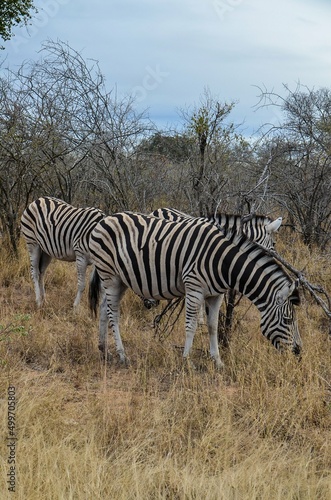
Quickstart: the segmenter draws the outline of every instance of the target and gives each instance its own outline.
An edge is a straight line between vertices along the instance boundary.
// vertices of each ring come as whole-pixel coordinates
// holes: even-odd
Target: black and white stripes
[[[210,222],[219,228],[226,236],[230,236],[234,233],[243,234],[249,239],[258,243],[268,249],[274,248],[274,242],[273,235],[279,228],[282,222],[282,217],[273,220],[266,216],[256,215],[250,215],[244,216],[221,213],[216,213],[199,219],[202,221]],[[172,208],[165,207],[157,209],[149,215],[167,220],[174,221],[178,221],[192,218],[192,216]]]
[[[201,221],[208,222],[215,225],[226,237],[230,237],[236,233],[242,235],[268,249],[274,249],[274,234],[279,228],[282,222],[282,217],[273,220],[266,216],[258,215],[250,215],[244,216],[220,213],[217,212],[206,217],[200,218]],[[190,219],[193,217],[174,208],[163,207],[156,210],[149,215],[171,221],[178,221]],[[149,300],[145,299],[144,303],[146,307],[150,308],[157,303],[153,300]],[[199,316],[199,323],[204,323],[202,307]]]
[[[106,293],[108,318],[113,331],[118,352],[122,361],[126,360],[119,330],[119,308],[121,297],[129,286],[139,297],[154,299],[169,299],[185,295],[186,313],[186,338],[184,350],[184,358],[189,356],[197,324],[197,313],[204,300],[208,309],[207,319],[210,342],[210,353],[218,368],[222,366],[217,341],[217,329],[218,313],[223,293],[230,288],[237,290],[249,298],[257,307],[261,314],[261,332],[278,348],[287,345],[296,353],[300,351],[301,341],[296,324],[294,306],[299,303],[299,296],[295,285],[278,264],[261,249],[245,237],[235,233],[228,239],[215,226],[200,219],[190,219],[173,222],[134,213],[124,212],[107,217],[99,222],[91,233],[89,248],[92,260],[96,268],[90,290],[90,307],[94,308],[98,290],[98,282],[100,278]],[[106,339],[101,337],[101,349],[105,349]]]
[[[56,198],[48,197],[41,197],[30,204],[23,213],[21,220],[21,229],[26,241],[30,257],[32,278],[34,283],[37,305],[41,306],[45,298],[44,283],[44,274],[52,258],[68,261],[76,261],[78,277],[78,291],[75,299],[74,306],[78,305],[85,286],[85,280],[86,268],[90,263],[88,243],[91,231],[94,227],[105,215],[102,211],[96,208],[76,208]]]

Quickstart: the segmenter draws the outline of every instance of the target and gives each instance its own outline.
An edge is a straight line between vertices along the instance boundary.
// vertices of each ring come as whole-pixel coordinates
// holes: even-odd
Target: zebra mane
[[[252,221],[259,223],[268,223],[272,222],[273,218],[272,220],[269,216],[264,215],[252,214],[248,214],[246,215],[242,215],[240,216],[243,224]]]
[[[87,211],[90,210],[96,210],[105,215],[106,215],[102,210],[97,207],[91,206],[93,207],[78,207],[74,206],[67,202],[59,198],[51,196],[45,196],[41,198],[44,199],[46,199],[51,201],[57,204],[64,205],[66,205],[73,208],[74,209]]]
[[[238,214],[228,214],[219,212],[215,214],[210,213],[206,216],[208,220],[212,220],[219,224],[224,225],[224,222],[231,227],[236,228],[242,228],[246,225],[251,225],[264,226],[274,221],[270,217],[263,215],[255,215],[250,214],[245,216]]]
[[[53,196],[44,196],[38,199],[52,200],[51,201],[63,204],[67,204],[68,206],[68,203],[61,199]],[[36,201],[38,201],[37,199]]]

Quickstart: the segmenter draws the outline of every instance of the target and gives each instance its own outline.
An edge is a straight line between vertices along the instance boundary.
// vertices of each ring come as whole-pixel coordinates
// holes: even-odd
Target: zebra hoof
[[[123,359],[120,359],[119,361],[121,366],[123,366],[125,368],[129,368],[131,364],[129,359],[127,358]]]
[[[224,366],[225,366],[223,362],[219,359],[214,359],[215,367],[216,370],[220,372],[224,370]]]
[[[122,352],[118,352],[119,357],[119,361],[121,365],[125,367],[129,367],[131,363],[130,362],[129,358]]]

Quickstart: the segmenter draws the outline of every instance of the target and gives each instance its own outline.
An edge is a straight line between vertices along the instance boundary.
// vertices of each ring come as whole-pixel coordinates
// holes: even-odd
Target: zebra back
[[[244,234],[247,238],[260,244],[268,249],[274,249],[274,244],[273,233],[278,230],[282,221],[282,216],[275,220],[273,220],[266,216],[252,215],[244,216],[231,214],[217,213],[215,214],[211,214],[206,217],[197,218],[202,221],[209,222],[215,225],[228,237],[230,237],[237,233],[240,234]],[[193,218],[189,215],[176,209],[164,207],[166,208],[160,208],[151,213],[152,216],[172,221],[178,221]]]
[[[81,208],[77,208],[61,200],[51,197],[40,197],[29,205],[22,214],[21,223],[21,230],[25,238],[28,245],[37,243],[46,254],[52,257],[65,260],[75,260],[75,251],[79,250],[87,255],[89,251],[88,247],[90,234],[95,225],[106,215],[100,209],[92,207]]]
[[[193,217],[192,216],[173,208],[172,208],[165,207],[154,210],[151,214],[148,215],[155,217],[166,220],[173,221],[180,221],[184,219],[190,219]],[[203,220],[202,217],[201,220]]]

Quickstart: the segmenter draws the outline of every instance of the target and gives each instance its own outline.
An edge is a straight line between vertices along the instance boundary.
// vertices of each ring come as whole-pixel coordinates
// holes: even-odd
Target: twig
[[[171,301],[164,307],[160,314],[156,316],[154,320],[155,336],[158,335],[160,340],[164,340],[171,332],[174,325],[177,321],[184,307],[184,301],[182,297]],[[166,321],[165,326],[161,329],[160,325],[161,321],[168,311],[171,311]],[[176,316],[174,320],[170,323],[172,317],[179,305],[180,306]]]

